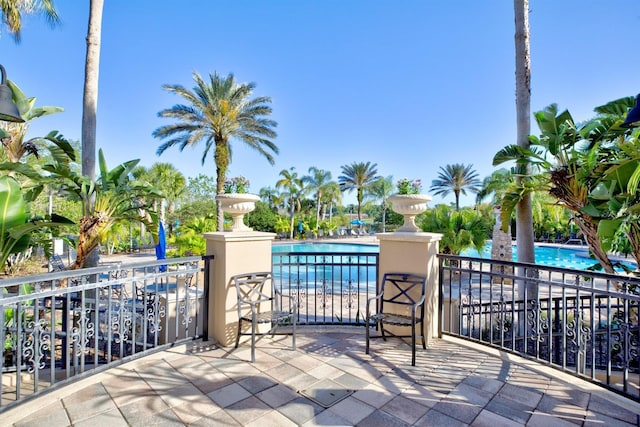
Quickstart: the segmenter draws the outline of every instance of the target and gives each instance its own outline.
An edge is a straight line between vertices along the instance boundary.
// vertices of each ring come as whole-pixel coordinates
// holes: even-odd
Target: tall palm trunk
[[[214,156],[216,167],[216,186],[217,194],[223,194],[225,185],[226,175],[229,163],[229,151],[228,140],[222,137],[216,137],[215,142],[215,151]],[[216,201],[217,225],[217,230],[220,232],[224,231],[224,215],[220,203]]]
[[[295,207],[294,199],[292,196],[290,199],[290,239],[293,239],[294,233],[294,227]]]
[[[516,83],[517,144],[522,147],[529,148],[530,120],[530,79],[531,75],[530,62],[530,33],[528,16],[529,0],[514,0],[515,22]],[[516,207],[516,223],[517,257],[519,262],[535,263],[533,223],[531,201],[531,194],[526,194]],[[525,174],[531,173],[528,165]]]
[[[93,180],[95,175],[96,131],[97,104],[101,37],[101,29],[103,5],[103,0],[90,0],[90,11],[87,36],[86,41],[87,45],[85,67],[85,71],[82,128],[82,174],[89,177]]]
[[[93,182],[95,178],[96,150],[96,125],[99,69],[101,37],[101,28],[103,5],[103,0],[90,0],[90,11],[86,43],[87,44],[83,101],[82,134],[82,175],[89,177]],[[97,266],[99,257],[98,251],[87,252],[87,261],[81,260],[80,264],[89,267]],[[81,222],[79,243],[88,239],[83,238],[82,233],[86,232]],[[83,212],[83,217],[88,218],[92,212]],[[90,200],[91,211],[96,200]],[[79,247],[79,256],[81,250]]]

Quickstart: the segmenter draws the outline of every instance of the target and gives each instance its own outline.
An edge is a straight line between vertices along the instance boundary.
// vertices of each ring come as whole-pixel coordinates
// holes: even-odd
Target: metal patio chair
[[[285,325],[292,327],[292,349],[296,350],[296,340],[295,333],[297,316],[295,299],[288,295],[284,295],[275,288],[271,272],[258,272],[236,275],[232,277],[237,293],[238,329],[235,348],[238,348],[241,335],[251,335],[251,361],[255,363],[255,346],[257,333],[262,336],[269,334],[275,335],[278,326]],[[266,323],[271,324],[270,330],[261,334],[258,330],[258,325]],[[251,333],[242,332],[242,322],[247,322],[251,324]],[[289,310],[281,308],[282,299],[289,299]]]
[[[426,350],[426,343],[423,328],[425,292],[426,288],[426,276],[407,273],[386,273],[383,278],[379,292],[376,296],[368,299],[366,306],[366,354],[369,354],[370,338],[382,338],[386,341],[387,334],[399,338],[411,338],[412,358],[411,364],[415,367],[416,339],[417,331],[422,339],[422,347]],[[400,327],[408,327],[412,330],[410,335],[399,335],[385,328],[385,325]],[[379,336],[370,336],[370,327],[376,327],[379,332]],[[371,305],[373,301],[377,302],[376,312],[372,314]],[[416,325],[420,326],[416,332]]]

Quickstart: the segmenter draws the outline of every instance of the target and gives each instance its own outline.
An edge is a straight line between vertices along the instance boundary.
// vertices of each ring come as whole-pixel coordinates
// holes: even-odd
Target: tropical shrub
[[[483,251],[487,240],[490,236],[492,223],[490,219],[469,208],[464,208],[458,211],[441,204],[432,209],[427,210],[418,220],[419,225],[423,231],[439,233],[444,235],[439,243],[439,249],[441,253],[458,255],[466,249],[473,247],[479,252]]]
[[[244,219],[246,224],[250,227],[254,229],[254,231],[271,232],[276,232],[276,228],[275,226],[279,215],[272,210],[267,203],[260,201],[256,202],[255,210],[245,215]]]
[[[177,257],[197,255],[204,255],[206,252],[206,241],[202,233],[214,231],[216,222],[215,217],[199,217],[179,226],[175,229],[175,233],[167,239],[168,244],[171,248],[167,254],[170,257]]]

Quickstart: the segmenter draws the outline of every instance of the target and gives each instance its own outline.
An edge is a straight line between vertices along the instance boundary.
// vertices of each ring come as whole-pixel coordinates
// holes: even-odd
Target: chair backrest
[[[421,321],[424,316],[424,302],[426,290],[426,276],[408,273],[386,273],[383,277],[380,290],[382,297],[380,300],[380,312],[385,313],[385,305],[394,305],[393,312],[401,314],[410,315],[411,307],[417,304],[422,304],[422,308],[416,312],[416,320]]]
[[[275,293],[271,272],[255,272],[232,276],[232,280],[236,287],[238,302],[238,312],[241,317],[243,308],[246,310],[243,306],[247,304],[261,303],[271,301],[277,304],[277,298],[274,298]]]
[[[49,260],[50,265],[51,267],[51,271],[55,272],[60,271],[64,271],[67,269],[59,255],[52,255]]]

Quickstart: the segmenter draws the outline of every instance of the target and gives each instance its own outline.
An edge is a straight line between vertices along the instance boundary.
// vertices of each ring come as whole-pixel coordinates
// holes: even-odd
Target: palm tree
[[[326,210],[330,211],[329,212],[329,221],[332,222],[332,217],[333,209],[334,205],[340,205],[342,201],[342,195],[339,184],[335,181],[331,181],[325,188],[322,198],[323,208],[321,216],[323,221],[326,217]]]
[[[476,196],[476,204],[479,205],[486,198],[490,195],[493,195],[491,202],[492,205],[499,205],[506,190],[511,183],[516,178],[508,169],[500,169],[495,171],[489,176],[484,178],[479,191]]]
[[[530,120],[530,81],[531,77],[530,56],[530,34],[528,14],[529,8],[529,0],[514,0],[515,24],[516,97],[517,131],[517,144],[524,148],[529,148]],[[518,262],[535,263],[534,244],[534,238],[531,195],[527,193],[523,195],[516,208],[516,228],[517,256]],[[527,176],[530,172],[527,164],[523,173]],[[521,176],[516,180],[522,180]]]
[[[580,145],[594,128],[592,122],[585,123],[582,127],[586,135],[581,134],[568,110],[558,113],[557,105],[553,104],[542,111],[536,112],[534,116],[541,131],[540,137],[531,136],[533,148],[529,149],[516,145],[509,145],[495,154],[493,162],[494,166],[509,161],[516,161],[517,169],[522,170],[524,164],[540,169],[541,173],[534,175],[524,175],[525,179],[508,190],[503,197],[503,216],[510,215],[524,194],[530,194],[535,190],[545,189],[568,209],[574,213],[574,219],[588,244],[591,252],[607,273],[614,273],[613,265],[598,237],[599,213],[590,208],[589,194],[602,177],[594,171],[601,168],[598,152],[600,144]]]
[[[372,164],[369,162],[361,162],[359,163],[355,162],[350,165],[341,166],[342,174],[338,178],[341,191],[353,191],[355,188],[357,192],[357,210],[358,220],[361,220],[361,208],[364,197],[364,190],[367,185],[379,178],[377,174],[377,164]]]
[[[83,94],[83,110],[81,136],[82,152],[82,174],[91,181],[95,180],[96,168],[96,134],[97,112],[98,85],[101,41],[101,31],[103,4],[103,0],[90,0],[90,6],[89,21],[86,40],[87,46],[85,64],[85,74]],[[98,253],[96,252],[88,256],[87,266],[93,267],[98,265]],[[87,216],[94,210],[93,199],[87,207],[91,210],[82,213]]]
[[[83,97],[82,138],[82,174],[94,180],[95,175],[95,160],[98,86],[101,40],[101,28],[102,22],[103,0],[90,0],[90,7],[89,22],[86,41],[87,45],[85,64],[85,73]]]
[[[22,20],[22,14],[41,14],[52,26],[59,23],[59,18],[53,4],[53,0],[2,0],[0,3],[0,11],[2,14],[2,21],[5,25],[8,31],[13,37],[18,44],[21,40]]]
[[[313,166],[308,169],[310,175],[302,176],[302,181],[310,185],[309,191],[313,191],[315,193],[316,211],[316,224],[318,224],[320,219],[320,214],[322,203],[322,196],[327,186],[331,181],[331,172],[320,169]]]
[[[453,192],[455,199],[456,212],[460,210],[459,203],[460,194],[466,195],[467,190],[477,193],[479,192],[481,183],[476,172],[472,169],[473,165],[454,164],[444,167],[440,167],[440,172],[437,179],[432,181],[430,189],[436,195],[441,195],[444,197]]]
[[[92,257],[100,243],[104,241],[113,226],[119,222],[139,221],[151,228],[153,234],[157,236],[157,214],[148,206],[139,206],[140,210],[132,205],[132,200],[147,200],[159,196],[154,188],[147,184],[132,180],[132,172],[140,160],[127,161],[110,170],[108,170],[102,150],[99,151],[100,176],[94,181],[89,180],[86,176],[78,174],[69,164],[76,160],[71,145],[60,135],[51,138],[61,149],[56,151],[50,164],[44,165],[43,170],[49,173],[47,180],[54,179],[60,183],[62,191],[70,198],[80,201],[82,205],[82,216],[79,221],[79,230],[76,248],[77,256],[72,268],[78,269],[92,266]]]
[[[294,217],[296,208],[300,209],[300,199],[303,186],[302,180],[295,171],[293,167],[288,170],[284,169],[279,173],[282,177],[276,184],[276,188],[283,188],[282,196],[288,199],[290,220],[290,239],[293,239],[294,225]]]
[[[203,141],[205,145],[202,160],[203,165],[212,147],[216,170],[216,186],[218,195],[224,193],[224,185],[228,167],[231,162],[231,139],[238,139],[257,151],[273,165],[274,161],[273,154],[278,154],[278,149],[272,140],[277,135],[273,129],[278,125],[275,121],[265,118],[272,113],[270,97],[258,97],[250,99],[256,83],[236,83],[234,76],[230,74],[225,78],[220,78],[217,72],[209,76],[209,82],[204,81],[196,71],[192,77],[196,84],[192,91],[180,85],[163,85],[164,90],[181,96],[188,103],[175,105],[158,113],[160,117],[175,119],[176,123],[160,127],[153,132],[154,137],[168,140],[160,145],[156,153],[160,155],[170,147],[177,145],[181,152],[186,147],[192,147]],[[223,212],[217,203],[218,231],[223,231]]]
[[[377,201],[381,201],[382,219],[382,231],[384,234],[386,223],[386,212],[388,208],[387,198],[394,192],[394,187],[393,180],[391,176],[385,178],[381,177],[375,181],[368,187],[367,192]]]
[[[170,212],[173,212],[173,207],[175,202],[185,189],[186,181],[182,173],[175,168],[172,164],[166,163],[154,163],[149,170],[147,178],[150,184],[154,185],[162,196],[160,203],[159,209],[155,209],[160,213],[160,222],[165,222],[165,205],[168,204]]]

